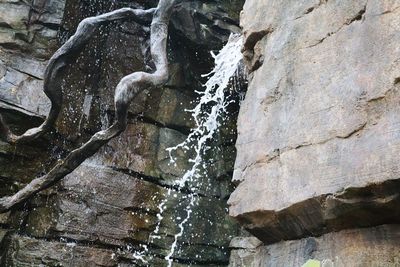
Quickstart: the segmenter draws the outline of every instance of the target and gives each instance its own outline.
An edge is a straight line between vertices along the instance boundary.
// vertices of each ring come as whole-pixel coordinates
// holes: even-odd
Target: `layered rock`
[[[113,251],[99,248],[92,248],[83,246],[79,246],[73,243],[50,242],[43,240],[39,240],[27,237],[12,236],[10,246],[11,248],[4,264],[11,267],[24,266],[77,266],[81,267],[86,266],[104,266],[108,267],[117,266],[117,262]]]
[[[400,150],[399,105],[400,51],[398,47],[400,36],[399,3],[395,1],[307,1],[265,1],[248,0],[244,7],[242,22],[245,37],[244,54],[251,73],[248,92],[239,114],[237,147],[238,153],[235,165],[234,179],[239,185],[230,198],[230,214],[261,240],[268,243],[317,235],[346,228],[362,227],[400,222],[399,197],[400,187],[398,157]]]
[[[159,211],[159,205],[168,195],[168,189],[133,175],[129,175],[98,165],[91,165],[85,164],[68,176],[57,193],[35,201],[33,209],[29,212],[24,225],[24,232],[35,238],[51,240],[58,239],[65,240],[71,243],[85,244],[89,243],[95,246],[106,248],[114,253],[114,258],[119,260],[133,259],[134,250],[140,250],[140,244],[147,244],[151,239],[154,247],[150,253],[159,254],[159,259],[167,255],[174,236],[179,230],[178,225],[185,217],[185,209],[188,204],[189,199],[186,194],[175,192],[170,196],[165,209],[158,234],[161,238],[149,238],[159,221],[156,216]],[[233,223],[226,213],[226,203],[222,200],[203,197],[197,197],[197,204],[193,209],[193,220],[181,240],[185,241],[176,257],[184,261],[194,261],[193,257],[197,254],[197,262],[220,263],[226,262],[227,252],[227,242],[236,232]],[[153,264],[156,259],[150,259]]]
[[[240,242],[242,243],[232,242],[231,244],[234,249],[231,256],[231,267],[240,267],[244,266],[248,267],[269,266],[277,267],[296,266],[301,266],[311,259],[319,261],[322,267],[339,267],[350,266],[354,267],[371,266],[398,266],[400,263],[400,227],[397,225],[384,225],[379,227],[362,229],[344,230],[339,232],[329,233],[317,238],[311,237],[298,240],[281,242],[268,246],[260,246],[253,242],[251,247],[248,243]]]
[[[184,140],[193,126],[193,121],[185,110],[193,107],[198,96],[194,92],[202,89],[203,79],[201,75],[210,71],[213,62],[209,51],[219,49],[228,38],[230,30],[238,30],[236,19],[230,17],[240,9],[240,0],[233,6],[224,0],[217,3],[189,3],[179,7],[174,17],[169,48],[171,78],[165,87],[144,92],[135,99],[130,107],[128,129],[119,137],[112,141],[56,187],[41,193],[30,201],[6,214],[0,215],[0,266],[50,266],[54,265],[93,266],[166,266],[165,257],[169,252],[175,236],[181,229],[177,226],[186,216],[190,192],[196,192],[192,218],[185,226],[186,230],[173,257],[175,266],[227,266],[229,258],[228,244],[231,238],[237,234],[237,226],[227,214],[226,198],[230,194],[232,186],[230,182],[235,152],[232,141],[235,137],[235,111],[230,115],[233,122],[226,123],[213,144],[199,182],[178,190],[173,188],[174,180],[182,175],[190,166],[189,159],[192,155],[178,151],[176,165],[171,165],[169,156],[165,149]],[[0,195],[10,195],[36,176],[47,171],[53,164],[99,129],[106,127],[112,121],[114,88],[122,76],[137,70],[150,71],[153,65],[149,57],[149,29],[128,21],[120,25],[114,24],[102,28],[78,59],[76,65],[68,67],[63,80],[64,107],[53,133],[29,145],[13,147],[5,143],[0,143]],[[4,65],[0,82],[0,110],[14,130],[19,132],[41,123],[50,105],[42,92],[43,73],[46,61],[57,46],[73,33],[79,21],[86,17],[121,7],[149,8],[158,1],[86,1],[70,0],[65,3],[50,1],[33,1],[30,5],[17,1],[6,1],[4,5],[15,5],[19,15],[9,16],[7,24],[1,24],[8,32],[12,19],[15,30],[28,32],[32,38],[21,40],[19,33],[13,45],[4,44],[0,59]],[[158,234],[161,238],[149,238],[159,222],[159,205],[166,200],[166,207]],[[40,42],[43,32],[39,26],[52,29],[51,39]],[[144,263],[133,254],[147,247],[148,251]],[[203,31],[199,36],[187,31],[191,25]],[[25,6],[32,8],[26,20],[23,11]],[[25,22],[36,13],[41,14],[31,19],[33,24]],[[192,22],[182,25],[182,21]]]
[[[46,115],[49,108],[49,102],[45,96],[42,89],[43,83],[43,75],[46,61],[57,48],[57,35],[64,13],[65,0],[46,0],[16,1],[8,0],[0,2],[0,95],[1,101],[5,101],[41,115]]]

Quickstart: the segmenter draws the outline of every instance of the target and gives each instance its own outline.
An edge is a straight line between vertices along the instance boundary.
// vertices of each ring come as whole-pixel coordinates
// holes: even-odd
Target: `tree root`
[[[52,106],[48,116],[41,126],[29,130],[19,136],[13,134],[0,116],[0,135],[10,143],[21,143],[31,141],[41,136],[52,128],[61,110],[63,97],[61,88],[60,77],[65,66],[75,60],[84,47],[89,41],[99,26],[118,20],[131,19],[142,24],[151,24],[151,53],[156,69],[154,73],[135,72],[122,78],[115,90],[115,99],[116,121],[107,129],[96,133],[84,144],[71,152],[65,159],[60,161],[46,174],[33,180],[14,195],[0,198],[0,213],[4,213],[16,205],[25,201],[37,193],[50,187],[58,182],[78,167],[84,161],[93,155],[104,145],[124,131],[127,125],[127,110],[132,100],[138,93],[147,88],[161,86],[167,82],[169,74],[166,48],[167,48],[168,27],[173,8],[180,0],[160,0],[157,8],[146,10],[124,8],[97,16],[84,19],[80,23],[75,34],[56,52],[50,60],[45,73],[44,91],[51,101]]]

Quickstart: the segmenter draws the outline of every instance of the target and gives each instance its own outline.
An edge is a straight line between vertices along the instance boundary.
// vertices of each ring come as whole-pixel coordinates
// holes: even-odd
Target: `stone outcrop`
[[[364,227],[400,222],[400,190],[398,155],[400,151],[399,118],[400,82],[400,52],[398,44],[400,40],[400,2],[387,0],[359,1],[292,1],[246,0],[241,20],[245,37],[244,54],[250,72],[249,89],[240,110],[238,125],[237,155],[233,180],[239,184],[229,200],[231,214],[248,230],[267,244],[280,241],[318,235],[347,228]]]
[[[74,243],[51,242],[27,237],[12,236],[10,246],[11,248],[4,264],[11,267],[24,266],[75,266],[79,267],[88,266],[97,266],[108,267],[117,266],[117,261],[113,251],[97,248],[93,248],[77,245]]]
[[[271,266],[276,267],[301,266],[311,259],[319,260],[322,267],[342,267],[349,266],[353,267],[374,266],[399,266],[400,262],[400,227],[397,225],[384,225],[379,227],[371,228],[344,230],[339,232],[329,233],[317,238],[311,237],[298,240],[280,242],[269,246],[253,246],[257,244],[255,243],[251,246],[244,242],[238,243],[243,247],[238,247],[236,242],[232,242],[230,246],[235,247],[231,255],[231,266],[236,267]]]
[[[169,252],[175,234],[179,232],[178,224],[185,218],[189,191],[197,191],[196,204],[183,237],[179,239],[179,248],[174,255],[174,266],[227,266],[229,259],[229,240],[238,233],[238,227],[228,215],[226,200],[232,190],[231,177],[235,155],[235,124],[228,120],[209,152],[207,166],[198,182],[179,190],[171,188],[173,181],[189,168],[190,153],[177,152],[177,165],[173,166],[165,149],[184,141],[194,123],[185,110],[194,107],[197,97],[195,90],[200,90],[204,80],[201,75],[210,71],[213,62],[209,51],[219,49],[228,38],[230,30],[238,30],[237,15],[244,1],[218,1],[218,3],[189,3],[179,7],[174,17],[169,46],[172,77],[164,88],[143,92],[131,105],[127,130],[55,187],[41,193],[26,204],[0,216],[0,266],[166,266],[165,257]],[[67,68],[63,81],[64,107],[56,126],[52,132],[34,143],[15,147],[0,142],[0,196],[10,195],[39,174],[44,173],[59,159],[83,142],[96,131],[109,125],[112,119],[114,88],[121,77],[136,70],[150,70],[153,66],[149,58],[149,30],[128,21],[120,25],[113,24],[100,29],[99,33],[83,52],[74,68]],[[0,110],[14,131],[20,132],[41,123],[49,108],[48,100],[42,92],[43,72],[47,61],[56,48],[72,34],[80,20],[89,16],[126,6],[138,8],[154,6],[157,1],[120,1],[37,0],[31,1],[2,1],[0,7],[0,41]],[[159,229],[159,238],[148,238],[157,225],[159,204],[168,197],[163,220]],[[134,252],[143,250],[144,245],[149,248],[147,264],[134,257]],[[203,31],[199,36],[186,30],[192,26]],[[236,106],[230,116],[236,121]]]
[[[43,83],[43,75],[47,60],[57,47],[57,34],[63,17],[65,0],[45,0],[17,1],[7,0],[0,3],[0,85],[0,99],[40,115],[46,115],[49,108],[49,102],[44,94],[42,89]]]

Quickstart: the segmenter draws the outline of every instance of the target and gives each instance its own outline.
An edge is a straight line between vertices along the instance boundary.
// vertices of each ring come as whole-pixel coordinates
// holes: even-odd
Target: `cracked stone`
[[[395,207],[400,199],[391,188],[399,189],[400,170],[397,163],[397,156],[400,152],[400,121],[397,115],[400,111],[398,105],[400,94],[394,78],[399,77],[400,61],[400,52],[398,48],[400,24],[398,4],[394,1],[313,1],[305,0],[293,2],[283,1],[262,1],[248,0],[245,5],[242,20],[245,38],[251,38],[252,33],[274,30],[258,44],[263,48],[258,50],[264,57],[264,63],[250,75],[249,88],[239,114],[238,125],[237,155],[233,180],[239,184],[229,201],[231,214],[251,232],[266,243],[270,243],[347,228],[372,226],[400,221],[399,209]],[[374,217],[379,210],[386,210],[391,215]],[[389,10],[395,10],[378,17],[374,15]],[[359,216],[355,220],[351,215]],[[358,193],[350,194],[354,190]]]

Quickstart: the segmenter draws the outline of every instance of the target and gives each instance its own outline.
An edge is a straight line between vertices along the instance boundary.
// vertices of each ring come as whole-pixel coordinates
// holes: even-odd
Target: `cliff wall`
[[[239,239],[231,244],[236,250],[231,266],[300,266],[312,257],[339,266],[399,266],[399,233],[397,225],[400,221],[400,171],[398,160],[400,149],[400,118],[399,114],[400,86],[400,2],[388,0],[334,0],[330,1],[308,0],[292,1],[246,0],[241,19],[245,39],[244,55],[250,74],[248,93],[240,109],[238,124],[237,155],[233,180],[239,184],[229,200],[230,212],[248,231],[261,240],[262,244],[251,239]]]
[[[227,213],[226,200],[232,189],[230,182],[235,154],[234,143],[236,135],[235,124],[237,113],[232,108],[232,124],[226,124],[214,143],[199,182],[178,190],[173,187],[173,181],[189,169],[191,155],[178,151],[176,166],[171,163],[166,148],[177,145],[186,138],[193,124],[189,113],[184,111],[193,107],[197,100],[196,90],[201,90],[205,79],[200,76],[209,72],[213,66],[210,50],[218,51],[227,40],[231,30],[238,30],[238,15],[242,2],[219,1],[206,3],[195,1],[177,7],[170,33],[169,48],[171,79],[163,88],[144,92],[131,103],[128,128],[121,136],[112,141],[57,186],[38,195],[28,202],[0,216],[0,266],[166,266],[165,256],[169,253],[174,237],[180,231],[178,225],[185,217],[190,191],[197,191],[196,204],[174,256],[174,266],[227,266],[229,258],[228,244],[233,235],[237,235],[237,227]],[[115,86],[124,75],[138,70],[151,71],[152,65],[149,52],[149,29],[128,21],[103,27],[74,64],[68,67],[63,78],[64,107],[56,126],[50,134],[33,143],[15,147],[0,141],[0,196],[10,195],[32,179],[48,171],[54,163],[86,140],[95,132],[108,126],[113,119],[113,98]],[[84,18],[122,7],[147,8],[155,6],[158,1],[117,1],[99,0],[91,1],[71,0],[13,1],[0,1],[0,111],[15,131],[19,132],[41,123],[49,108],[49,102],[42,91],[44,69],[47,61],[54,51],[73,34],[78,23]],[[168,198],[157,238],[148,238],[158,224],[159,204]],[[146,263],[133,256],[136,251],[143,251],[147,246]]]

